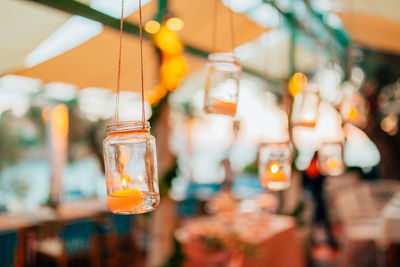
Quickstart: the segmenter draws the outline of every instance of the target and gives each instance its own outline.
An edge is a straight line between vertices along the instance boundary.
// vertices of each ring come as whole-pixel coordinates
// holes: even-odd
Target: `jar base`
[[[268,182],[264,184],[263,183],[263,188],[264,187],[271,191],[278,191],[285,190],[290,188],[291,184],[290,182]]]
[[[109,210],[113,213],[123,215],[140,214],[150,212],[154,210],[158,207],[160,200],[159,193],[143,192],[143,196],[129,197],[124,197],[109,195],[107,196]]]

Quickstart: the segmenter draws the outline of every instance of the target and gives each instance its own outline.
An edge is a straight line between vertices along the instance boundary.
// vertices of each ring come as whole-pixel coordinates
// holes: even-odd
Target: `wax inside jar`
[[[271,163],[269,167],[267,172],[262,175],[262,180],[267,182],[269,181],[273,181],[275,182],[280,181],[285,182],[288,180],[288,176],[283,172],[282,172],[280,167],[279,164],[275,163]]]
[[[213,105],[211,107],[211,112],[214,113],[223,114],[233,116],[236,114],[236,103],[226,101],[215,98]]]
[[[358,116],[358,114],[357,110],[353,107],[351,107],[348,112],[348,114],[347,118],[351,120],[356,120]]]
[[[108,195],[107,200],[108,198],[108,204],[109,208],[112,212],[119,213],[136,213],[141,205],[145,201],[145,197],[143,193],[136,189],[123,189],[115,191],[112,195]]]

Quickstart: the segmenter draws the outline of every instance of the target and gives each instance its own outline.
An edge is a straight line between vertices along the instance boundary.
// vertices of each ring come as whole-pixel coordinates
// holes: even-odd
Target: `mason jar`
[[[319,91],[317,85],[310,83],[308,83],[303,86],[302,91],[296,95],[294,100],[291,120],[294,127],[295,126],[315,127],[317,122],[319,105],[320,100],[319,95]]]
[[[148,122],[144,124],[139,121],[128,121],[124,122],[112,123],[107,126],[107,136],[103,143],[104,151],[104,159],[107,189],[107,198],[108,206],[111,212],[117,214],[137,214],[149,212],[157,208],[160,201],[158,181],[158,174],[155,138],[149,133],[150,126]]]
[[[260,146],[259,151],[259,176],[261,185],[269,190],[273,191],[277,191],[284,190],[289,188],[291,184],[291,165],[292,161],[290,143],[285,141],[284,143],[265,143]]]
[[[321,173],[325,175],[335,176],[343,174],[345,167],[343,156],[343,144],[340,142],[324,142],[318,151],[318,166]]]
[[[208,74],[205,87],[204,112],[208,114],[221,114],[234,117],[236,113],[238,100],[239,83],[241,72],[241,65],[235,56],[231,53],[214,53],[209,55],[208,63],[207,64]]]

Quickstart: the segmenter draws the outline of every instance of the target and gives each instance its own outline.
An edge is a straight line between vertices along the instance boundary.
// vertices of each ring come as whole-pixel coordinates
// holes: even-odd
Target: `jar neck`
[[[109,123],[106,128],[107,134],[108,136],[117,134],[132,133],[149,133],[150,131],[150,126],[149,122],[142,123],[144,122],[140,121],[125,121],[123,122],[117,122]]]
[[[208,60],[212,62],[229,63],[236,65],[240,65],[239,61],[235,56],[233,53],[227,52],[215,52],[217,53],[213,53],[209,54],[208,59]]]

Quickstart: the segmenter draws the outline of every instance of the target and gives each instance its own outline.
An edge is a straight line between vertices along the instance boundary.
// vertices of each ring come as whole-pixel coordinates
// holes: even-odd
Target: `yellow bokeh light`
[[[180,56],[176,56],[168,59],[165,59],[161,66],[161,82],[165,88],[171,91],[175,90],[179,85],[181,81],[184,77],[187,72],[188,69],[186,61],[184,57]]]
[[[184,24],[183,20],[179,18],[171,18],[167,20],[166,25],[167,28],[173,31],[179,31],[183,28]]]
[[[64,104],[59,104],[52,110],[50,119],[51,121],[51,126],[52,138],[54,143],[54,147],[57,149],[65,149],[67,146],[68,138],[69,120],[68,107]]]
[[[157,33],[154,37],[155,44],[164,52],[169,55],[176,55],[181,53],[183,48],[183,47],[178,38],[177,34],[173,31],[169,30],[167,27],[163,26]]]
[[[381,128],[386,132],[391,135],[395,135],[398,131],[398,118],[396,114],[395,114],[392,113],[387,116],[381,121]]]
[[[151,34],[155,34],[156,33],[160,30],[161,26],[159,22],[152,20],[150,21],[148,21],[145,25],[145,31]]]
[[[289,82],[289,91],[292,96],[293,97],[294,97],[299,93],[302,91],[302,86],[307,83],[307,78],[303,73],[299,73],[299,72],[293,75]]]

